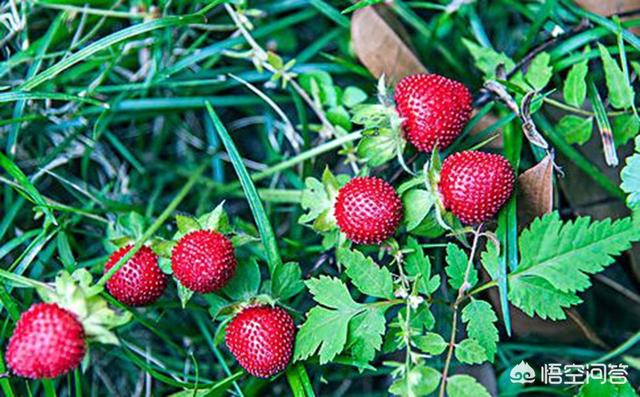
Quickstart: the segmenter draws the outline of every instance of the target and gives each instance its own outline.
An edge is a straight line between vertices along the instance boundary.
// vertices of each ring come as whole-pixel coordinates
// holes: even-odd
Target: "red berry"
[[[405,77],[397,85],[394,92],[394,97],[396,104],[396,110],[403,119],[403,128],[407,139],[419,150],[425,152],[431,152],[436,145],[441,149],[446,148],[455,140],[469,120],[472,110],[472,98],[468,89],[461,83],[436,74],[418,74]]]
[[[513,170],[507,159],[500,155],[474,151],[463,151],[447,157],[442,166],[439,185],[439,190],[445,208],[451,210],[464,224],[475,224],[483,222],[494,216],[508,199],[512,193],[515,179]]]
[[[6,353],[6,360],[9,367],[15,375],[33,379],[48,378],[55,378],[72,370],[80,364],[86,351],[86,346],[83,327],[74,314],[54,303],[40,303],[32,306],[25,312],[21,316],[10,339]]]
[[[228,238],[218,232],[206,230],[197,230],[189,233],[182,237],[174,248],[172,254],[171,262],[174,275],[183,286],[194,291],[202,293],[210,293],[223,287],[235,275],[236,260],[232,243]]]
[[[226,344],[232,354],[243,368],[256,377],[267,378],[284,370],[291,359],[296,331],[293,319],[284,309],[278,307],[264,306],[253,306],[244,309],[236,315],[226,328]]]
[[[401,220],[403,211],[402,202],[392,186],[383,180],[375,177],[356,177],[340,189],[334,207],[334,213],[339,229],[353,242],[361,244],[378,244],[391,237],[395,232]]]
[[[167,285],[167,277],[161,270],[158,265],[158,257],[152,249],[144,245],[140,250],[119,269],[112,276],[107,282],[106,286],[110,294],[121,303],[130,306],[141,306],[150,304],[156,301],[163,293]],[[109,258],[105,265],[104,272],[106,273],[128,252],[133,248],[133,245],[127,245],[114,252]]]

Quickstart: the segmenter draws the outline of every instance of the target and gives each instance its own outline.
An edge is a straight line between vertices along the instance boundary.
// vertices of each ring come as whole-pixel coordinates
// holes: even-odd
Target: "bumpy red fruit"
[[[515,176],[512,168],[507,159],[500,155],[474,151],[463,151],[447,157],[442,166],[438,188],[445,208],[449,210],[465,224],[475,224],[483,222],[494,216],[508,199],[513,191]]]
[[[146,246],[144,246],[130,259],[107,281],[106,286],[110,294],[121,303],[130,306],[141,306],[150,304],[156,301],[165,291],[167,284],[167,277],[161,270],[158,265],[158,257],[152,249]],[[126,254],[132,249],[133,245],[127,245],[114,252],[109,258],[105,265],[104,272],[106,273]]]
[[[40,303],[32,306],[22,314],[10,339],[6,353],[6,361],[13,374],[31,379],[54,378],[64,374],[76,368],[81,362],[86,351],[86,345],[83,327],[74,314],[52,303]]]
[[[361,244],[378,244],[391,237],[395,232],[401,220],[403,211],[402,202],[392,186],[383,180],[375,177],[356,177],[340,189],[334,205],[334,215],[339,228],[353,242]]]
[[[471,115],[472,109],[472,98],[470,92],[462,83],[434,74],[418,74],[405,77],[397,85],[394,92],[397,113],[403,118],[403,128],[406,138],[419,150],[425,152],[431,152],[436,145],[441,149],[445,148],[451,144],[461,132]]]
[[[282,371],[287,367],[292,355],[296,330],[292,317],[283,308],[267,306],[253,306],[244,309],[233,318],[226,328],[226,345],[241,366],[251,374],[257,377],[266,378],[274,375]]]
[[[218,232],[206,230],[197,230],[189,233],[180,239],[172,252],[171,262],[174,275],[182,285],[191,290],[202,293],[210,293],[223,287],[234,275],[237,264],[232,243],[228,238]]]

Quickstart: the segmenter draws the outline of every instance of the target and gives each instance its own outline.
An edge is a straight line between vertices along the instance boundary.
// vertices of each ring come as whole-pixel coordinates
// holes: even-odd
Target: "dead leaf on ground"
[[[518,179],[519,184],[518,199],[518,214],[519,224],[523,227],[527,225],[535,218],[551,212],[553,208],[553,169],[554,169],[552,157],[548,155],[537,164],[520,175]]]
[[[393,15],[387,11],[387,6],[377,6],[360,9],[353,14],[351,22],[351,29],[352,41],[355,53],[364,66],[378,79],[384,72],[388,82],[394,84],[402,78],[408,75],[427,72],[426,68],[415,55],[410,46],[403,38],[409,38],[405,30]]]
[[[640,8],[640,0],[576,0],[576,3],[582,7],[594,13],[604,16],[608,16],[629,11]],[[630,29],[636,33],[640,32],[638,27]]]

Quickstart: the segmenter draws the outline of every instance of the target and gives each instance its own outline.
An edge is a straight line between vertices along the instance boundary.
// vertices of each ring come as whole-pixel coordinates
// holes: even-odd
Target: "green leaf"
[[[455,375],[448,378],[446,382],[447,382],[446,390],[448,397],[491,397],[488,391],[472,377],[468,375]]]
[[[456,345],[454,353],[456,358],[461,362],[469,364],[478,364],[483,362],[487,360],[487,353],[485,349],[474,339],[469,338],[462,341]]]
[[[547,52],[542,52],[533,59],[529,67],[525,76],[527,82],[537,91],[541,91],[549,82],[553,74],[553,68],[550,64],[550,56]]]
[[[271,283],[272,294],[275,299],[286,300],[296,295],[304,289],[304,284],[302,280],[301,268],[298,263],[293,262],[289,262],[278,267],[274,273]]]
[[[371,258],[363,255],[360,251],[343,248],[339,248],[336,253],[337,259],[345,268],[345,272],[359,291],[366,295],[375,297],[392,299],[394,297],[393,292],[393,282],[391,273],[387,268],[378,266]]]
[[[576,397],[604,397],[602,396],[611,397],[637,397],[637,394],[631,385],[627,382],[619,384],[614,384],[609,380],[603,382],[599,379],[589,378],[588,382],[581,386]]]
[[[640,118],[633,114],[625,114],[614,118],[613,121],[613,134],[616,147],[622,146],[626,144],[631,140],[637,136],[640,129]]]
[[[571,105],[580,108],[583,104],[586,97],[586,92],[587,88],[586,83],[586,78],[588,71],[588,59],[573,65],[568,74],[564,84],[563,94],[566,102]]]
[[[403,150],[405,143],[394,131],[388,128],[380,128],[371,133],[366,134],[359,142],[356,149],[356,153],[359,159],[365,162],[372,167],[378,167],[397,157],[398,153]]]
[[[261,279],[259,267],[256,259],[254,258],[244,262],[239,262],[234,276],[229,281],[223,289],[224,293],[231,298],[238,301],[247,299],[254,296],[258,291],[260,287],[260,283]]]
[[[405,270],[408,276],[418,280],[418,290],[419,292],[428,296],[435,292],[440,285],[441,280],[440,275],[431,276],[431,263],[429,257],[424,255],[424,251],[416,239],[410,236],[407,240],[406,248],[412,251],[405,256]]]
[[[366,310],[366,306],[356,303],[351,296],[345,284],[338,279],[325,276],[318,277],[304,282],[313,296],[314,300],[325,307],[316,306],[311,309],[306,320],[297,334],[294,355],[295,360],[305,359],[318,351],[321,364],[331,361],[336,355],[343,351],[346,343],[350,320],[362,311]]]
[[[609,102],[615,109],[627,109],[633,105],[634,94],[632,86],[628,83],[624,73],[616,61],[612,58],[607,49],[604,45],[598,43],[598,46],[605,74],[608,91],[608,96]]]
[[[300,76],[299,81],[300,85],[313,97],[318,99],[322,104],[328,107],[333,107],[339,105],[337,100],[338,96],[337,91],[332,78],[329,73],[322,71],[312,71],[314,72],[305,73]]]
[[[466,325],[467,335],[478,342],[484,349],[486,353],[486,358],[493,363],[497,348],[497,343],[499,339],[498,330],[494,324],[498,319],[492,307],[488,302],[471,298],[470,302],[463,309],[461,315],[462,320]]]
[[[416,347],[423,352],[430,355],[438,355],[444,352],[448,344],[443,338],[442,336],[436,333],[429,332],[424,335],[416,336],[412,340]]]
[[[404,212],[404,221],[407,226],[407,231],[410,231],[416,228],[424,219],[435,204],[436,202],[436,195],[422,189],[413,189],[406,192],[402,197]]]
[[[294,355],[295,360],[302,360],[312,355],[319,350],[320,360],[320,365],[330,361],[338,354],[342,352],[346,343],[349,323],[355,313],[327,309],[322,307],[316,306],[309,311],[307,318],[297,334]]]
[[[496,70],[499,65],[504,65],[506,70],[512,70],[515,64],[506,54],[497,52],[489,48],[483,47],[466,39],[462,39],[463,43],[467,48],[471,54],[474,60],[475,66],[484,73],[485,80],[493,80],[496,76]]]
[[[631,218],[625,218],[615,221],[608,219],[592,222],[589,217],[579,217],[573,221],[561,222],[558,212],[554,212],[536,220],[520,234],[519,244],[521,259],[518,269],[510,274],[511,279],[535,276],[544,279],[556,289],[563,292],[571,292],[582,291],[591,285],[588,275],[599,272],[614,261],[613,257],[630,248],[632,242],[640,240],[640,228],[633,226]]]
[[[368,95],[364,91],[357,87],[353,86],[347,86],[342,96],[342,104],[347,107],[351,108],[366,101]]]
[[[166,240],[156,237],[151,241],[150,248],[159,256],[165,258],[171,258],[173,248],[174,248],[177,243],[172,240]]]
[[[343,127],[346,131],[350,131],[352,127],[350,116],[346,109],[342,106],[335,106],[327,110],[326,114],[328,119],[333,125]]]
[[[591,137],[593,128],[593,117],[584,118],[573,115],[565,115],[560,120],[557,126],[557,131],[562,135],[563,135],[568,144],[572,144],[576,143],[581,145],[589,141]]]
[[[352,110],[352,117],[351,121],[356,124],[364,126],[365,130],[391,129],[391,126],[387,108],[383,105],[379,104],[363,104],[355,106]]]
[[[351,311],[361,309],[362,305],[354,301],[344,283],[338,279],[326,276],[321,276],[318,278],[314,278],[307,281],[305,283],[311,294],[314,295],[314,300],[320,304],[334,309]]]
[[[176,215],[176,224],[181,236],[184,235],[189,233],[189,232],[202,229],[202,227],[199,223],[197,219],[189,216],[181,215]]]
[[[488,273],[492,280],[497,280],[498,276],[499,268],[499,263],[498,250],[495,243],[489,242],[487,245],[487,250],[481,253],[481,263],[484,269]]]
[[[510,302],[532,318],[535,314],[543,319],[560,320],[566,317],[563,309],[564,309],[583,301],[573,293],[558,291],[547,280],[537,277],[511,278],[510,276],[508,297]]]
[[[448,243],[446,250],[447,254],[446,259],[447,264],[445,270],[449,278],[449,283],[453,289],[459,289],[463,284],[466,270],[469,260],[467,254],[460,248],[454,244]],[[469,288],[471,288],[477,284],[478,280],[478,274],[472,263],[471,265],[468,277]]]
[[[385,308],[371,308],[357,315],[350,321],[348,333],[353,357],[357,360],[361,362],[367,363],[371,361],[375,358],[375,353],[380,350],[383,341],[382,338],[385,332],[386,320],[384,314]]]
[[[621,173],[622,184],[620,186],[623,191],[628,194],[627,200],[626,201],[629,208],[635,208],[640,206],[640,136],[635,139],[635,154],[627,158],[625,166],[622,170]]]
[[[440,382],[441,376],[440,372],[430,367],[420,365],[414,367],[406,374],[401,378],[396,380],[389,389],[389,392],[395,395],[405,397],[410,397],[427,396],[434,392],[437,388]]]

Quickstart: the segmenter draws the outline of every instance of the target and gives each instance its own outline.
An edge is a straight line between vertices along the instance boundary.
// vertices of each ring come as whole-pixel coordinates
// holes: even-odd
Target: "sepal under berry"
[[[112,330],[129,322],[131,318],[131,312],[118,312],[108,306],[107,302],[100,294],[103,290],[102,286],[93,284],[92,275],[85,269],[80,269],[71,274],[65,271],[61,271],[56,278],[53,288],[41,287],[36,290],[45,303],[55,303],[75,314],[83,327],[87,341],[119,345],[119,340]]]
[[[338,193],[339,189],[347,183],[350,178],[346,175],[333,175],[327,167],[323,173],[321,181],[315,178],[310,177],[305,180],[305,188],[302,192],[301,206],[307,213],[303,214],[299,219],[299,223],[304,224],[310,224],[315,231],[321,233],[328,233],[334,231],[337,227],[333,211],[334,203]]]

